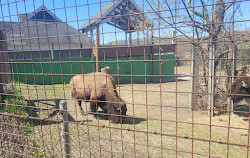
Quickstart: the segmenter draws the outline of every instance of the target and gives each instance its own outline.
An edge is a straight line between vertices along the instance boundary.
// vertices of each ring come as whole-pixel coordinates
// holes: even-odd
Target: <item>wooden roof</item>
[[[34,11],[34,13],[30,14],[28,14],[27,19],[28,20],[38,21],[53,22],[62,22],[62,20],[60,19],[54,14],[43,5],[42,4],[39,8]]]
[[[142,20],[146,21],[149,26],[151,22],[150,20],[147,16],[143,14],[143,12],[139,6],[132,0],[114,0],[114,1],[108,4],[102,8],[89,20],[82,26],[81,25],[80,30],[82,30],[82,32],[86,32],[94,29],[94,27],[104,23],[107,23],[124,31],[129,31],[127,30],[135,31],[135,26],[140,24],[144,21]]]

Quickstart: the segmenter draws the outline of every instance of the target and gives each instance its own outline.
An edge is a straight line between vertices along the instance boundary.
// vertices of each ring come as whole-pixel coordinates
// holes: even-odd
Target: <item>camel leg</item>
[[[80,114],[84,116],[86,115],[84,112],[84,111],[81,106],[82,100],[77,100],[77,102],[79,106],[80,110]]]
[[[249,113],[250,111],[250,97],[246,97],[245,100],[247,103],[249,107],[248,106],[249,109]],[[249,114],[250,116],[250,113]]]
[[[98,111],[99,102],[98,101],[98,97],[96,96],[100,96],[99,91],[93,90],[92,90],[90,98],[90,108],[91,112],[97,113]],[[94,117],[97,118],[97,114],[94,114]]]
[[[97,102],[95,101],[90,101],[90,108],[91,112],[96,113],[97,113],[98,107]],[[93,114],[95,118],[97,118],[97,114]]]

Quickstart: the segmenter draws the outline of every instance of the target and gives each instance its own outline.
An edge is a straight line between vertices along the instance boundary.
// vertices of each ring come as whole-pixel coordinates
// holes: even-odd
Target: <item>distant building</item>
[[[59,58],[59,53],[62,58],[72,56],[80,56],[80,50],[83,48],[90,48],[91,44],[90,40],[88,36],[80,32],[74,28],[68,25],[60,19],[43,5],[30,14],[27,13],[19,15],[19,22],[15,22],[3,21],[0,22],[0,29],[6,36],[9,58],[12,59],[24,59],[22,58],[29,59],[31,58],[36,59],[41,57],[44,58]],[[89,50],[86,52],[81,51],[83,55],[89,56],[91,52]]]

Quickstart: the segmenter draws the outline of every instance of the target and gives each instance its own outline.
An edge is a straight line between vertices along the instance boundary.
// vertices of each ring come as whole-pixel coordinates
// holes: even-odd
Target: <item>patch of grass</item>
[[[4,100],[5,104],[4,109],[3,107],[2,111],[7,112],[12,114],[23,115],[27,114],[29,111],[29,107],[28,109],[27,104],[26,102],[22,96],[20,96],[20,92],[16,89],[14,88],[12,92],[10,93],[7,92],[7,95]]]
[[[41,157],[44,155],[40,153],[40,147],[39,143],[34,137],[33,127],[29,120],[20,117],[8,116],[1,115],[0,118],[0,137],[1,141],[0,148],[2,149],[0,152],[0,156],[3,157],[19,157],[23,156],[23,157],[32,155],[37,157],[37,156]],[[1,112],[3,112],[18,115],[20,115],[27,116],[31,108],[27,107],[27,104],[24,98],[16,88],[14,87],[15,88],[8,89],[5,93],[4,100],[4,104],[1,108]]]
[[[183,65],[175,67],[175,71],[174,71],[175,73],[177,68],[177,73],[180,74],[190,74],[191,70],[191,65]]]

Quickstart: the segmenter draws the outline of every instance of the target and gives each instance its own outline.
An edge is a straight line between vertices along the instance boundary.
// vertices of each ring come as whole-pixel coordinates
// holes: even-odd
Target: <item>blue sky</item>
[[[17,14],[24,13],[28,13],[32,12],[43,4],[54,13],[62,20],[66,22],[71,26],[77,29],[80,27],[90,18],[104,6],[111,2],[113,0],[25,0],[27,1],[19,0],[0,0],[0,21],[4,20],[7,21],[18,21]],[[116,32],[120,30],[116,29],[106,24],[101,27],[100,33],[101,31],[105,34],[101,38],[101,44],[104,40],[105,43],[115,40],[115,36],[118,39],[125,39],[124,33],[117,33],[119,34],[111,33],[106,32]],[[238,14],[235,16],[235,20],[250,20],[250,14],[249,10],[250,6],[250,0],[245,2],[241,2],[236,4],[240,4],[241,14]],[[145,8],[148,6],[146,0],[134,0],[141,8]],[[234,26],[239,26],[250,29],[250,22],[240,22]],[[53,10],[54,7],[57,10]],[[182,7],[184,6],[179,6]]]

